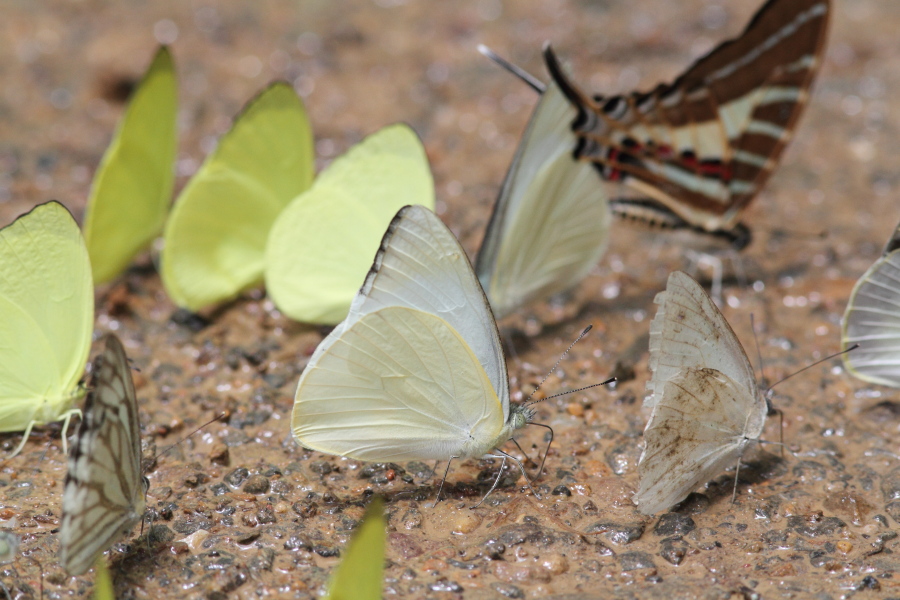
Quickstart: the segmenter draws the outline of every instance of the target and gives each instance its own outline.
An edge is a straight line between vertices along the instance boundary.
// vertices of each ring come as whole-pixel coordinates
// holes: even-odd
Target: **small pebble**
[[[580,417],[584,416],[584,407],[581,403],[573,402],[568,404],[566,408],[568,413],[573,416]]]
[[[188,536],[174,543],[175,544],[182,543],[186,545],[191,552],[195,552],[200,548],[202,543],[209,535],[209,531],[202,529],[200,529]]]
[[[268,492],[270,485],[270,480],[266,477],[262,475],[253,475],[247,479],[242,488],[244,492],[251,494],[262,494]]]
[[[451,532],[455,534],[469,534],[476,530],[480,525],[482,521],[482,517],[473,511],[467,509],[456,514],[453,518],[451,524]]]
[[[569,566],[566,557],[561,555],[550,555],[550,556],[543,558],[541,562],[543,569],[552,575],[559,575],[568,571]]]

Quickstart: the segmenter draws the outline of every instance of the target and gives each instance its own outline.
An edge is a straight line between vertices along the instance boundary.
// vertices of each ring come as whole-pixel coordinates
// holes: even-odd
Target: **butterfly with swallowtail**
[[[574,153],[576,158],[593,163],[603,180],[622,183],[641,197],[610,200],[611,210],[618,216],[666,228],[689,229],[728,240],[737,250],[749,244],[752,234],[739,218],[774,171],[808,100],[810,87],[823,60],[831,0],[770,0],[762,6],[739,37],[722,43],[694,63],[671,84],[660,84],[650,91],[605,97],[588,95],[572,82],[548,45],[543,55],[554,81],[579,112],[571,126],[578,140]]]

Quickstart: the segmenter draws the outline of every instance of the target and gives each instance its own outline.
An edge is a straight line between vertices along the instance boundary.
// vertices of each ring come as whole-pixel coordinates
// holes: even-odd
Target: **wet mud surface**
[[[900,392],[855,381],[834,360],[778,386],[773,401],[783,412],[783,438],[791,453],[769,444],[746,454],[734,505],[730,504],[735,472],[724,472],[671,513],[645,518],[632,506],[641,441],[649,323],[668,272],[687,266],[679,239],[620,226],[614,229],[609,251],[589,279],[565,300],[529,308],[501,323],[516,352],[508,359],[514,400],[527,396],[582,328],[592,323],[596,330],[573,350],[546,384],[546,394],[596,383],[615,373],[624,379],[613,389],[596,389],[538,404],[538,419],[557,433],[535,498],[513,470],[483,506],[471,510],[492,483],[500,462],[472,460],[453,465],[445,488],[448,498],[432,508],[438,480],[428,478],[432,464],[374,465],[317,454],[295,445],[288,420],[298,375],[326,331],[288,322],[257,292],[202,319],[177,314],[147,256],[116,283],[98,291],[96,334],[115,330],[135,363],[148,479],[148,524],[109,554],[118,598],[196,598],[317,597],[373,493],[386,496],[390,527],[386,595],[408,598],[776,598],[900,597]],[[615,93],[672,79],[694,58],[743,27],[757,3],[677,2],[402,2],[152,3],[83,1],[6,4],[0,27],[0,222],[7,223],[40,201],[59,198],[80,218],[91,177],[123,108],[122,96],[150,59],[158,39],[171,42],[181,87],[179,186],[185,182],[246,100],[273,78],[292,80],[309,108],[322,164],[383,124],[405,120],[421,134],[433,166],[441,215],[474,255],[499,185],[537,96],[475,52],[483,42],[543,78],[539,49],[549,39],[580,80],[598,92]],[[756,240],[739,258],[745,281],[727,269],[724,313],[753,357],[750,315],[754,313],[765,377],[770,383],[838,349],[842,309],[857,277],[873,262],[899,217],[897,167],[900,5],[872,0],[836,1],[828,54],[811,102],[777,173],[745,215]],[[23,555],[0,571],[14,597],[81,598],[90,596],[93,576],[68,577],[56,561],[65,460],[56,426],[37,431],[20,456],[0,463],[0,526],[21,534]],[[154,462],[151,457],[224,408],[232,412]],[[527,428],[519,442],[533,458],[543,451],[545,429]],[[778,442],[781,435],[777,416],[770,417],[762,439]],[[19,442],[19,435],[0,438],[6,452]]]

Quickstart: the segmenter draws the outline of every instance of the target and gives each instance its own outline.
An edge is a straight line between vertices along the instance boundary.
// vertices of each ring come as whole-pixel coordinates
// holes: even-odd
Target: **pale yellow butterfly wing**
[[[194,311],[235,298],[241,291],[262,284],[266,243],[273,223],[289,202],[310,186],[313,176],[313,145],[310,125],[302,102],[289,84],[277,83],[266,89],[249,104],[179,196],[165,229],[162,259],[162,276],[165,287],[176,304]]]
[[[312,323],[336,324],[346,317],[350,304],[367,272],[385,229],[400,208],[409,204],[419,204],[434,209],[434,185],[424,148],[413,130],[405,125],[399,124],[386,127],[369,136],[336,160],[318,176],[310,189],[294,199],[278,217],[272,228],[266,248],[265,277],[267,291],[280,310],[292,319]]]
[[[123,271],[135,256],[162,232],[171,199],[176,149],[177,86],[172,58],[167,48],[163,47],[158,52],[136,90],[96,173],[84,217],[84,234],[96,284],[109,281]]]
[[[93,321],[93,286],[89,259],[80,230],[69,212],[60,203],[48,202],[37,207],[0,231],[0,325],[0,431],[21,431],[33,424],[45,424],[62,419],[79,395],[78,384],[89,356]]]

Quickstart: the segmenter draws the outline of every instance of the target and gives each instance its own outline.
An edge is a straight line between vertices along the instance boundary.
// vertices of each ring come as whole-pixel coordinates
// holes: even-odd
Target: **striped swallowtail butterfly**
[[[658,84],[653,90],[609,97],[589,96],[571,81],[548,46],[544,57],[553,79],[579,112],[571,126],[578,140],[574,156],[593,163],[604,180],[622,183],[640,195],[640,199],[615,199],[610,202],[613,214],[673,228],[695,230],[727,239],[738,249],[750,242],[750,231],[739,220],[743,211],[769,178],[790,138],[809,96],[809,89],[822,60],[830,11],[830,0],[770,0],[758,11],[740,37],[724,42],[696,62],[671,84]]]

